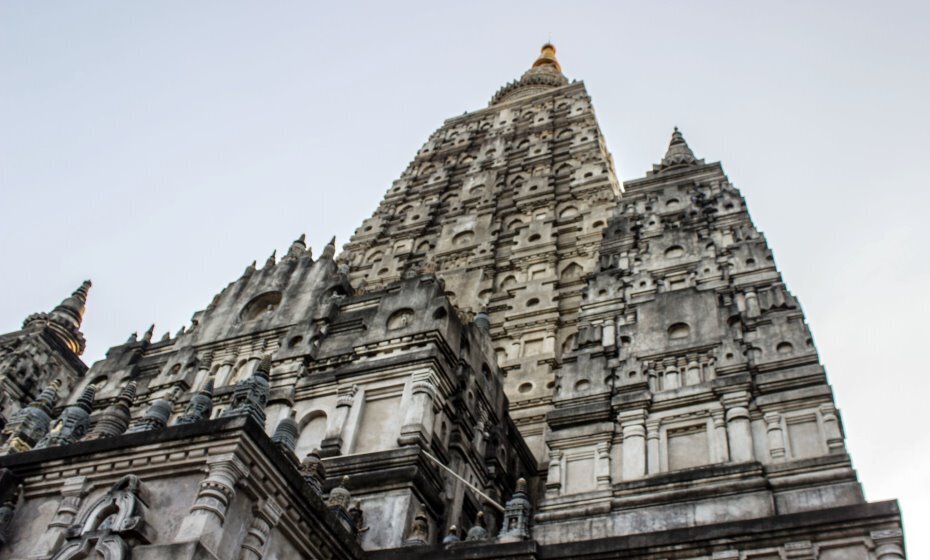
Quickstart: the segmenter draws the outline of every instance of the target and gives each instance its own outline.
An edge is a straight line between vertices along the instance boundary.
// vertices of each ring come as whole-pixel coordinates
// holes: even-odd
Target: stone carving
[[[321,459],[319,449],[313,449],[301,462],[299,470],[304,479],[317,495],[322,495],[322,485],[326,478],[325,467]]]
[[[175,420],[175,425],[181,425],[190,424],[209,419],[212,412],[213,403],[212,400],[214,385],[214,378],[210,377],[206,382],[201,390],[191,398],[183,414]]]
[[[58,553],[53,556],[51,560],[78,560],[91,556],[95,551],[108,560],[130,560],[133,546],[153,542],[155,537],[154,531],[145,520],[149,499],[142,482],[137,475],[126,475],[113,485],[107,493],[89,506],[68,531],[66,543]]]
[[[480,541],[485,540],[489,537],[484,512],[478,511],[474,524],[469,530],[466,537],[466,541]]]
[[[517,482],[517,486],[510,500],[506,503],[502,531],[500,537],[500,542],[513,542],[527,539],[530,537],[529,522],[532,511],[531,503],[528,498],[527,489],[527,483],[524,478],[520,478]]]
[[[264,355],[251,377],[237,383],[233,394],[231,406],[222,413],[221,417],[245,415],[256,421],[259,425],[264,426],[265,422],[265,406],[267,402],[269,391],[269,375],[271,368],[271,355]]]
[[[60,415],[51,425],[47,434],[35,445],[36,449],[66,445],[77,442],[85,436],[90,424],[90,413],[92,412],[96,389],[95,385],[89,385],[83,392],[81,396],[75,404],[65,408]]]
[[[429,524],[427,515],[422,504],[419,504],[406,539],[405,538],[404,545],[424,545],[429,544]]]
[[[357,537],[369,530],[369,527],[364,524],[364,513],[361,507],[361,503],[357,500],[352,507],[348,511],[348,515],[351,520],[354,531]]]
[[[273,498],[267,498],[255,510],[252,522],[241,546],[239,560],[261,560],[264,556],[264,551],[272,529],[277,525],[284,511],[281,505]]]
[[[124,433],[129,425],[131,417],[131,407],[136,394],[136,381],[131,381],[122,389],[121,393],[116,402],[107,408],[103,413],[91,432],[83,439],[87,440],[102,439],[102,438],[118,436]]]
[[[166,398],[156,399],[142,418],[138,419],[126,433],[135,433],[154,430],[161,430],[166,427],[173,409],[174,403],[180,392],[180,388],[175,387]]]
[[[11,536],[10,532],[15,510],[19,500],[22,490],[22,486],[17,486],[6,498],[0,506],[0,550],[10,540]]]
[[[458,530],[456,526],[452,525],[449,529],[447,535],[443,539],[442,544],[447,547],[457,543],[461,541],[461,540],[458,534]]]
[[[287,455],[294,458],[296,464],[296,457],[294,457],[294,452],[299,434],[299,427],[295,419],[296,411],[292,410],[288,416],[281,419],[278,424],[272,437],[272,441]]]
[[[349,514],[350,508],[351,494],[347,487],[349,480],[349,476],[345,476],[340,480],[340,485],[332,490],[327,501],[328,508],[350,532],[356,533],[357,529],[352,518]]]
[[[54,380],[50,386],[43,390],[34,402],[13,414],[1,433],[4,443],[0,453],[29,451],[47,434],[51,419],[51,412],[58,398],[58,390],[61,384],[60,380]]]

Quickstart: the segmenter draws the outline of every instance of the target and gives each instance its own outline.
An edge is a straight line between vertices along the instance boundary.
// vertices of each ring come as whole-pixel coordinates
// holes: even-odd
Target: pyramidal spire
[[[509,83],[500,89],[493,97],[489,105],[495,105],[509,101],[538,94],[548,90],[568,85],[568,79],[563,75],[561,66],[556,56],[556,48],[552,43],[548,42],[542,46],[540,53],[529,70],[522,75],[518,80]]]
[[[275,249],[266,261],[265,265],[265,269],[266,268],[274,267],[276,263],[276,251]]]
[[[300,258],[306,251],[307,248],[306,243],[306,238],[305,234],[301,234],[299,238],[294,241],[290,247],[285,257],[288,260]]]
[[[77,355],[81,355],[85,348],[86,342],[83,335],[80,331],[89,290],[92,285],[91,280],[85,280],[70,296],[65,299],[49,313],[38,313],[28,317],[24,323],[24,328],[31,324],[47,325],[64,344]]]
[[[321,255],[321,259],[327,259],[331,260],[334,259],[336,250],[336,239],[334,235],[329,242],[324,248]]]
[[[682,168],[692,166],[700,165],[704,161],[697,159],[685,140],[677,125],[674,130],[666,153],[659,165],[654,166],[653,173],[661,173],[669,170]]]

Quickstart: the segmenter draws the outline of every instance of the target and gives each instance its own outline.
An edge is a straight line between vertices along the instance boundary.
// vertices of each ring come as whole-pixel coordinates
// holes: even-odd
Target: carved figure
[[[133,546],[154,542],[154,531],[144,519],[149,502],[148,493],[137,475],[126,475],[113,485],[107,493],[89,506],[86,510],[68,530],[66,544],[50,560],[76,560],[91,557],[95,552],[107,560],[130,560]]]

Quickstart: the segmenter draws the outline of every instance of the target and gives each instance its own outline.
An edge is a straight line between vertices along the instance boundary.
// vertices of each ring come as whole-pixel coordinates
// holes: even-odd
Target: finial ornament
[[[130,424],[131,416],[131,407],[136,395],[137,386],[135,381],[131,381],[123,387],[117,400],[104,411],[91,432],[83,439],[88,440],[100,439],[118,436],[124,433]]]
[[[67,445],[77,442],[85,436],[90,425],[90,415],[92,411],[97,387],[91,383],[84,390],[76,403],[65,408],[50,426],[48,433],[36,444],[35,449],[39,449]]]
[[[262,358],[252,375],[248,378],[241,381],[237,384],[234,390],[231,405],[223,413],[221,417],[244,415],[253,418],[259,425],[264,426],[266,418],[265,409],[270,389],[269,378],[271,367],[271,354],[266,354]]]
[[[509,83],[500,89],[493,97],[490,103],[491,106],[540,93],[552,89],[568,85],[568,80],[562,73],[562,68],[556,57],[556,48],[548,41],[542,47],[539,55],[530,69],[517,80]]]
[[[334,235],[329,242],[324,248],[321,254],[321,259],[326,259],[333,260],[335,256],[336,248],[336,239]]]
[[[211,414],[213,405],[212,400],[214,385],[214,378],[210,377],[199,392],[192,397],[187,406],[184,413],[175,421],[175,425],[181,425],[190,424],[209,419]]]
[[[675,125],[671,138],[668,149],[660,164],[653,166],[652,174],[658,174],[672,171],[687,167],[699,165],[704,161],[696,158],[693,152],[688,145],[678,127]]]
[[[155,430],[161,430],[167,427],[167,423],[173,410],[174,404],[180,393],[180,387],[174,387],[169,394],[154,401],[143,417],[137,420],[133,425],[126,433],[134,433]]]
[[[70,296],[66,298],[49,313],[42,312],[33,314],[26,318],[23,324],[23,328],[34,327],[47,327],[70,350],[79,357],[86,347],[86,342],[80,330],[89,290],[92,285],[91,280],[85,280]]]
[[[521,477],[517,481],[515,490],[510,500],[506,502],[502,531],[500,537],[500,542],[514,542],[530,538],[529,523],[532,508],[527,491],[527,480]]]
[[[429,544],[429,524],[427,515],[422,504],[418,504],[416,512],[407,537],[404,542],[404,545],[424,545]]]
[[[62,384],[57,378],[39,394],[35,401],[13,414],[0,433],[4,441],[3,445],[0,449],[0,453],[12,453],[29,451],[47,434],[51,421],[51,413],[58,399],[58,390]]]

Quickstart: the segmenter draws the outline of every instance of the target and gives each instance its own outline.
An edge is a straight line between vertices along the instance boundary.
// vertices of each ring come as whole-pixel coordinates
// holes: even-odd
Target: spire
[[[70,296],[66,298],[49,313],[37,313],[27,318],[24,323],[24,328],[30,325],[47,325],[60,340],[73,352],[77,355],[81,355],[85,348],[86,342],[80,330],[89,290],[92,285],[91,280],[86,280]]]
[[[305,234],[301,234],[299,238],[294,241],[290,247],[285,257],[287,260],[299,258],[305,254],[307,247],[305,241],[306,238]]]
[[[181,425],[190,424],[209,419],[211,414],[213,405],[212,400],[214,385],[214,378],[210,377],[200,391],[195,395],[190,400],[184,414],[175,421],[175,425]]]
[[[59,416],[51,425],[47,434],[36,444],[35,449],[39,449],[67,445],[77,442],[84,437],[90,425],[90,415],[92,411],[96,392],[96,385],[90,384],[84,390],[76,403],[65,408]]]
[[[653,174],[663,173],[669,170],[682,168],[701,164],[704,161],[697,159],[685,140],[677,125],[674,129],[667,152],[659,165],[653,165]]]
[[[321,259],[326,259],[330,260],[334,259],[336,250],[336,239],[334,235],[329,242],[324,248],[321,255]]]
[[[265,409],[270,389],[269,382],[269,375],[271,368],[271,354],[266,354],[261,360],[252,375],[236,384],[230,405],[220,416],[225,417],[244,415],[253,418],[260,426],[264,426],[266,418]]]
[[[265,269],[266,268],[274,267],[276,263],[276,251],[275,249],[266,261],[265,265]]]
[[[280,420],[271,439],[275,443],[284,451],[286,455],[293,455],[300,432],[298,424],[296,420],[296,411],[292,410],[288,416]],[[296,455],[294,459],[296,463]]]
[[[151,342],[154,332],[155,325],[153,323],[145,332],[142,339],[143,342]]]
[[[537,68],[541,66],[548,65],[554,67],[554,70],[561,73],[561,67],[556,57],[556,48],[550,43],[548,42],[543,45],[539,56],[533,64],[532,68]]]
[[[25,452],[31,449],[47,434],[51,418],[51,413],[58,399],[58,390],[61,384],[60,380],[56,379],[40,393],[34,402],[14,413],[0,434],[4,440],[0,453],[9,452]]]
[[[490,103],[491,106],[516,99],[531,96],[552,89],[568,85],[568,80],[562,73],[561,66],[556,57],[556,48],[548,42],[542,46],[541,51],[531,68],[517,80],[509,83],[500,89],[493,97]]]
[[[180,392],[177,386],[165,397],[155,400],[142,418],[138,419],[126,433],[134,433],[153,430],[160,430],[167,427],[167,422],[172,412],[174,404]]]
[[[91,432],[86,436],[85,440],[92,440],[118,436],[123,434],[129,425],[131,417],[131,407],[136,395],[136,381],[130,381],[123,388],[117,400],[104,411]]]

